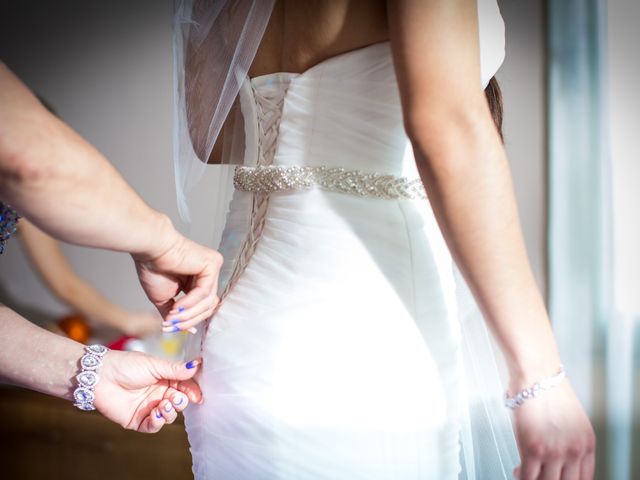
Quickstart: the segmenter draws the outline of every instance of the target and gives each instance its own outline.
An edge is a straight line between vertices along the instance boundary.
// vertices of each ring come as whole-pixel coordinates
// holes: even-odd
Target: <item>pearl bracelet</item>
[[[102,366],[102,362],[104,355],[110,350],[102,345],[85,346],[86,353],[81,357],[80,362],[81,370],[77,376],[75,377],[78,383],[78,387],[74,390],[73,395],[75,401],[74,406],[84,411],[91,411],[96,409],[93,403],[95,399],[94,389],[100,379],[96,371]]]
[[[560,365],[559,371],[555,374],[540,381],[527,388],[521,390],[511,397],[507,391],[505,394],[505,406],[513,410],[522,405],[525,401],[539,396],[542,392],[554,387],[561,383],[566,378],[566,374],[563,365]]]

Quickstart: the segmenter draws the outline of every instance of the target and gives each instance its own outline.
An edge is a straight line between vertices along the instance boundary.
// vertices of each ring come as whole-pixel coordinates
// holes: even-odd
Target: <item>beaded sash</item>
[[[234,185],[236,189],[257,194],[269,194],[274,192],[304,190],[316,187],[331,191],[369,197],[388,199],[426,199],[426,192],[420,179],[411,179],[387,174],[373,173],[368,173],[357,170],[349,170],[344,168],[320,166],[315,167],[305,166],[260,165],[255,167],[237,166],[234,173]]]

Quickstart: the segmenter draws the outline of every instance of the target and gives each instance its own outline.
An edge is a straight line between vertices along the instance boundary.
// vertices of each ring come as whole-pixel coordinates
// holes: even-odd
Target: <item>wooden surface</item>
[[[37,479],[58,480],[89,479],[93,480],[110,479],[126,480],[131,479],[175,480],[192,479],[191,462],[186,434],[181,414],[174,424],[165,426],[158,434],[151,435],[128,431],[111,422],[96,412],[82,412],[65,401],[15,387],[1,386],[0,391],[0,479],[23,480]]]

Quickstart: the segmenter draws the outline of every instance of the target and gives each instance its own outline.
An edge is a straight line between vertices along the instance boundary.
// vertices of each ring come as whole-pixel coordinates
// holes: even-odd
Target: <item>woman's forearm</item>
[[[177,234],[168,217],[150,208],[128,185],[121,176],[101,154],[64,123],[48,112],[33,95],[4,65],[0,63],[0,173],[0,200],[10,204],[45,231],[62,240],[82,245],[128,252],[140,256],[158,256],[175,241]]]
[[[424,131],[431,131],[429,136],[421,134],[419,129],[413,137],[414,149],[420,174],[427,188],[430,203],[452,254],[475,297],[507,360],[512,379],[531,381],[553,374],[559,363],[559,356],[544,303],[531,271],[520,225],[506,154],[487,111],[481,109],[477,116],[470,114],[456,117],[438,116],[438,126],[425,124]]]
[[[4,380],[14,384],[72,401],[72,393],[75,386],[74,378],[78,371],[78,362],[83,354],[83,345],[64,337],[54,334],[34,325],[6,307],[0,305],[0,371]]]

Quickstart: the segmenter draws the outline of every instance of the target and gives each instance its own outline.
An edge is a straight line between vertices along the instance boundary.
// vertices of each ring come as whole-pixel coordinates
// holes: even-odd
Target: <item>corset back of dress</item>
[[[404,131],[401,106],[391,55],[389,42],[381,42],[333,57],[300,74],[281,72],[256,77],[244,83],[240,92],[240,106],[244,120],[244,159],[240,162],[247,166],[291,166],[336,168],[363,174],[385,175],[419,181],[411,145]],[[269,196],[236,190],[230,205],[225,228],[219,249],[226,260],[221,273],[219,291],[223,298],[246,266],[257,242],[268,210]]]
[[[300,74],[282,72],[253,78],[249,83],[257,106],[256,113],[247,116],[255,119],[259,127],[253,130],[263,137],[259,143],[263,143],[266,138],[262,132],[270,132],[275,123],[279,124],[276,146],[272,162],[277,165],[295,165],[340,167],[398,175],[416,174],[412,158],[404,158],[408,143],[403,127],[401,107],[389,42],[381,42],[328,59]],[[264,115],[265,107],[272,112],[280,107],[280,114]],[[277,105],[268,98],[282,99]],[[245,164],[251,164],[252,158],[245,158]]]

